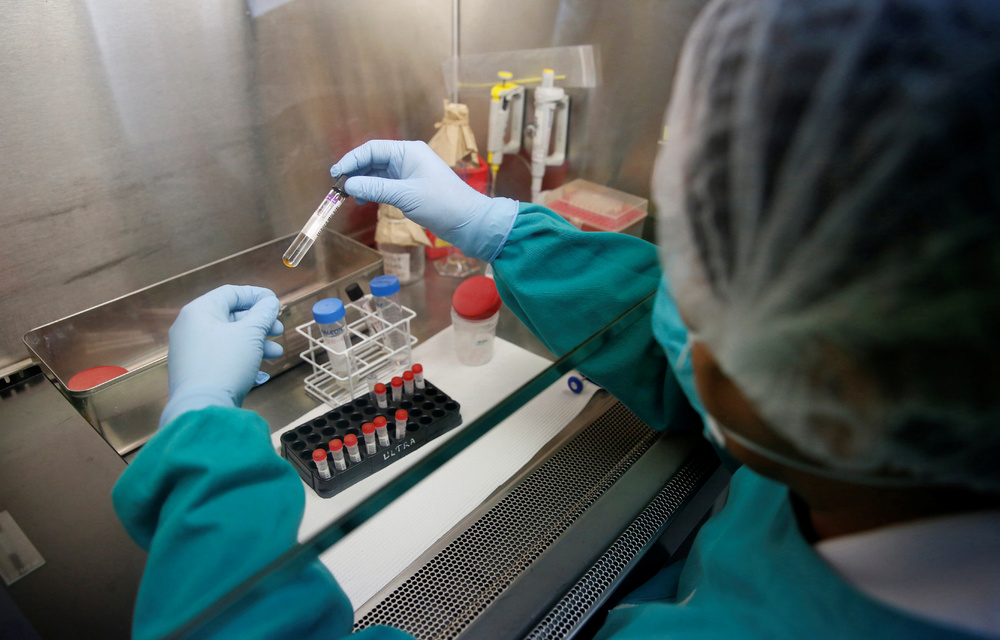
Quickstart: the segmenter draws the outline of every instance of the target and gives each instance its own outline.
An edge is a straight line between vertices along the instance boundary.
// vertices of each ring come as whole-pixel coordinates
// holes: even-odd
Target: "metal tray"
[[[248,284],[272,288],[283,304],[279,316],[286,330],[276,341],[285,348],[281,359],[263,362],[262,369],[273,376],[302,362],[298,354],[307,348],[306,340],[294,328],[311,320],[311,306],[318,300],[329,297],[347,298],[343,288],[356,281],[367,289],[367,281],[383,272],[379,253],[336,232],[325,232],[297,269],[286,268],[281,259],[294,234],[258,246],[27,332],[22,340],[47,377],[118,453],[123,455],[139,447],[154,434],[168,395],[167,365],[168,331],[183,304],[222,284]],[[70,391],[65,384],[73,375],[88,368],[106,365],[122,366],[129,372],[85,391]]]

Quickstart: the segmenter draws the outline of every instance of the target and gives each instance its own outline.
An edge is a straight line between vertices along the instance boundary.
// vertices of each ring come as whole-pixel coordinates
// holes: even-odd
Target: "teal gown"
[[[149,441],[115,485],[113,504],[128,533],[149,553],[135,608],[133,630],[136,639],[159,638],[199,612],[294,545],[305,502],[301,482],[292,467],[273,452],[267,424],[251,411],[214,407],[182,414]],[[868,638],[955,639],[974,637],[881,605],[847,585],[829,569],[802,537],[793,515],[787,489],[744,468],[734,474],[727,505],[700,530],[686,563],[668,568],[612,611],[599,635],[603,638]],[[557,356],[565,353],[651,293],[659,291],[652,319],[635,323],[590,357],[580,369],[614,394],[648,424],[661,429],[683,394],[700,410],[687,360],[680,361],[687,334],[660,276],[656,246],[625,235],[582,233],[542,206],[522,205],[508,242],[494,263],[497,285],[506,304]],[[350,634],[353,620],[351,605],[329,572],[317,561],[291,579],[273,581],[257,593],[253,603],[198,637],[332,639]],[[395,629],[375,626],[356,636],[361,640],[410,637]]]

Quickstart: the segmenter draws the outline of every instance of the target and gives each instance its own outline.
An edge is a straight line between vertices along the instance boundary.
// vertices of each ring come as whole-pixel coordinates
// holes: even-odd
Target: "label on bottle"
[[[335,332],[331,331],[330,333],[323,332],[323,341],[327,346],[332,348],[336,351],[347,351],[347,336],[344,335],[344,329],[339,329]]]
[[[393,253],[392,252],[381,252],[384,262],[384,269],[386,274],[390,275],[394,275],[402,282],[407,282],[410,278],[410,255],[407,253]]]
[[[335,375],[345,377],[349,375],[349,365],[347,351],[350,345],[348,341],[348,336],[343,325],[340,325],[328,330],[321,327],[322,340],[324,344],[341,353],[328,353],[329,364]]]
[[[344,352],[348,349],[347,337],[345,331],[345,327],[341,325],[331,330],[321,330],[323,341],[326,345],[338,351]]]

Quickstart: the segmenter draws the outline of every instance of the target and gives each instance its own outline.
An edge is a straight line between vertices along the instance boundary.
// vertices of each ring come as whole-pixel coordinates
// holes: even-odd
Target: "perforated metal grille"
[[[420,640],[455,638],[479,614],[642,455],[659,436],[620,404],[616,404],[543,463],[479,520],[356,622],[355,631],[374,625],[388,625],[407,631]]]
[[[630,563],[661,530],[667,521],[698,486],[702,479],[715,467],[708,456],[698,456],[682,467],[654,499],[613,544],[526,638],[526,640],[548,640],[569,637],[586,619],[589,611],[599,604]]]

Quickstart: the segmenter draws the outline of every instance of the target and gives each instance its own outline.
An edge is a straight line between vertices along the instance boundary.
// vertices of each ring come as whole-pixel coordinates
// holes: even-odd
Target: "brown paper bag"
[[[450,166],[454,168],[478,167],[479,163],[478,149],[474,134],[469,123],[469,113],[467,105],[456,103],[452,103],[444,99],[444,119],[435,125],[438,130],[427,144]]]
[[[378,206],[378,217],[375,234],[375,242],[383,244],[392,244],[404,246],[411,246],[420,245],[431,246],[423,227],[414,222],[408,220],[398,208],[383,203]]]

